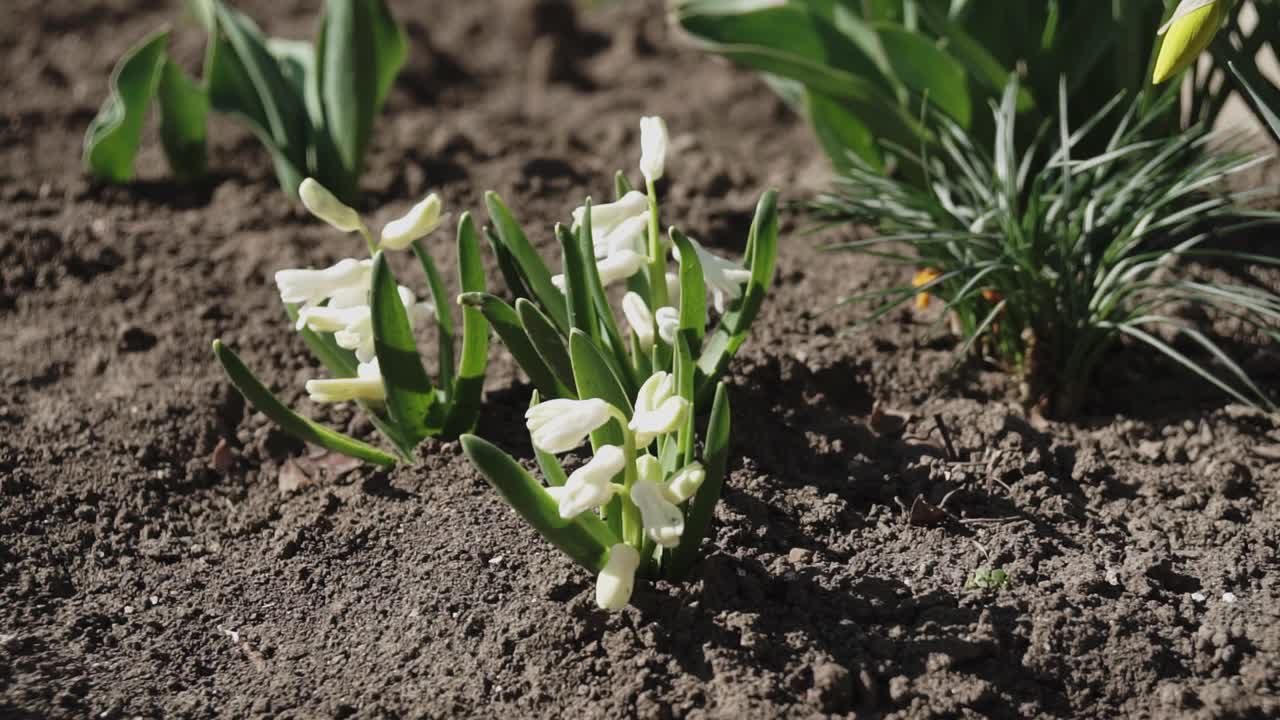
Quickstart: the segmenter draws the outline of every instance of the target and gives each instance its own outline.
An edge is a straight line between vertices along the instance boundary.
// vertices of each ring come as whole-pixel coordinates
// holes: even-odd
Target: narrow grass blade
[[[407,436],[416,442],[441,430],[443,423],[443,408],[439,406],[434,388],[418,353],[410,322],[397,289],[397,283],[383,254],[380,250],[373,259],[370,299],[375,350],[386,390],[386,403],[390,419]]]
[[[324,427],[305,418],[292,411],[262,384],[242,362],[239,357],[219,340],[213,342],[213,352],[231,381],[251,405],[286,431],[302,440],[341,454],[382,466],[393,466],[398,462],[395,457],[372,446]]]
[[[516,512],[546,539],[592,573],[599,573],[606,563],[609,548],[620,541],[598,517],[588,511],[567,522],[560,517],[557,503],[533,477],[508,455],[490,443],[474,435],[466,434],[460,438],[464,452],[489,483]]]
[[[458,301],[466,306],[477,309],[482,313],[536,389],[545,397],[556,398],[575,398],[576,394],[571,388],[558,380],[555,375],[541,358],[525,330],[516,311],[499,298],[487,293],[470,292],[461,294]]]

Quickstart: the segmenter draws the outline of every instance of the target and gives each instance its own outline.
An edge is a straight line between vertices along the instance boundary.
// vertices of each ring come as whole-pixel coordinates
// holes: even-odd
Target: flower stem
[[[613,417],[620,425],[624,439],[623,447],[624,455],[624,489],[619,498],[622,506],[622,533],[624,542],[639,551],[643,544],[643,521],[638,508],[630,497],[631,490],[637,479],[636,459],[637,453],[634,435],[628,426],[626,417],[617,408],[611,408]]]
[[[359,230],[360,233],[366,242],[369,253],[371,257],[377,253],[377,245],[370,231],[361,223]]]
[[[646,180],[649,210],[648,245],[648,272],[650,287],[650,307],[655,310],[668,304],[665,274],[664,249],[660,233],[659,214],[655,184],[652,180]]]

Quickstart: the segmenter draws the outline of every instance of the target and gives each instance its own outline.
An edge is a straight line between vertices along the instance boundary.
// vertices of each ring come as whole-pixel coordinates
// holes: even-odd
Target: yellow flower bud
[[[1163,36],[1153,75],[1153,84],[1159,84],[1165,82],[1191,65],[1210,44],[1227,15],[1231,4],[1230,0],[1182,0],[1171,19],[1159,32]]]

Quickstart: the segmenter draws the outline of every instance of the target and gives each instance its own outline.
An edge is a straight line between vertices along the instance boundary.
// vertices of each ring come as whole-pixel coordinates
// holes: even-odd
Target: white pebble
[[[1225,592],[1222,597],[1222,601],[1229,604],[1236,602],[1237,598],[1235,594],[1231,592]]]

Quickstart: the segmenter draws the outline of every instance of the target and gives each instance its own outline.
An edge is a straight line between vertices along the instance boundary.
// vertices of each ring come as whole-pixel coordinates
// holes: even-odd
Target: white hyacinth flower
[[[593,243],[597,245],[623,222],[637,216],[646,218],[648,211],[648,202],[645,193],[632,190],[613,203],[593,205],[591,209],[592,231]],[[586,206],[581,206],[574,209],[572,214],[575,225],[582,225],[585,218]]]
[[[529,409],[525,414],[527,427],[531,434],[533,444],[544,451],[555,454],[566,452],[582,444],[590,433],[604,425],[610,419],[612,407],[601,399],[572,400],[560,398],[545,401]]]
[[[415,241],[431,233],[441,224],[441,201],[437,194],[433,193],[415,205],[402,217],[386,224],[382,229],[380,247],[393,250],[403,250]]]
[[[678,545],[684,529],[684,520],[680,509],[666,498],[662,486],[648,479],[639,479],[633,485],[630,492],[630,497],[640,511],[646,535],[656,543],[670,550]]]
[[[736,299],[741,296],[743,284],[750,280],[751,272],[739,265],[709,252],[696,241],[689,238],[701,266],[707,289],[712,291],[715,309],[722,315],[725,311],[725,297]],[[673,253],[678,262],[680,258],[679,248],[674,248]]]
[[[345,305],[357,298],[354,292],[347,296],[336,295],[328,306],[306,308],[299,313],[299,323],[317,332],[332,332],[339,347],[353,351],[360,362],[369,362],[375,355],[375,349],[371,317],[371,308],[368,304],[356,305]],[[434,308],[429,303],[418,303],[412,290],[404,286],[397,286],[398,295],[412,326],[416,327],[427,317],[434,313]]]
[[[599,260],[612,255],[623,250],[629,250],[635,252],[643,252],[648,224],[648,215],[639,215],[628,218],[618,225],[594,244],[595,257]]]
[[[645,301],[637,292],[627,292],[622,299],[622,308],[623,314],[634,335],[641,349],[646,350],[652,349],[654,342],[654,319]]]
[[[353,258],[346,258],[327,268],[321,269],[291,269],[281,270],[275,273],[275,281],[283,303],[310,305],[321,302],[344,290],[355,287],[363,287],[367,290],[371,269],[371,261],[359,261]]]
[[[679,305],[681,290],[680,280],[677,274],[672,272],[667,272],[665,275],[668,301],[674,306],[678,307]]]
[[[659,435],[669,433],[678,429],[689,409],[689,403],[686,399],[675,394],[675,379],[673,375],[661,370],[647,379],[638,392],[633,416],[628,426],[634,434],[637,448],[645,448]]]
[[[658,334],[667,345],[674,345],[676,336],[679,330],[680,324],[679,312],[675,307],[665,306],[658,309],[655,316]]]
[[[646,480],[660,484],[663,482],[663,475],[664,473],[661,462],[655,457],[647,453],[640,453],[636,459],[635,464],[638,480]]]
[[[608,287],[617,282],[630,277],[641,270],[647,263],[645,256],[632,250],[625,249],[597,262],[597,269],[602,287]],[[552,277],[552,283],[563,293],[566,289],[566,283],[564,274],[557,274]]]
[[[670,502],[681,503],[693,496],[705,480],[706,473],[702,463],[695,461],[677,471],[666,484],[665,495]]]
[[[640,562],[640,556],[636,549],[622,543],[611,546],[605,566],[598,575],[596,590],[596,602],[599,608],[612,611],[620,610],[627,605],[633,590],[635,574]]]
[[[311,214],[342,232],[347,233],[359,231],[367,235],[367,231],[357,212],[337,199],[329,190],[312,178],[305,178],[299,186],[299,195],[303,204]]]
[[[641,152],[640,169],[647,182],[657,182],[664,175],[665,159],[669,143],[669,138],[666,125],[662,118],[657,116],[641,117],[640,123],[641,135]]]
[[[359,364],[356,378],[315,379],[307,381],[305,388],[313,402],[323,403],[344,402],[357,400],[370,401],[385,401],[385,388],[377,360]]]
[[[605,445],[600,447],[589,462],[572,473],[563,487],[548,487],[547,491],[557,501],[561,518],[567,520],[571,519],[584,512],[604,505],[610,501],[618,488],[611,481],[625,466],[624,452],[619,446]]]

